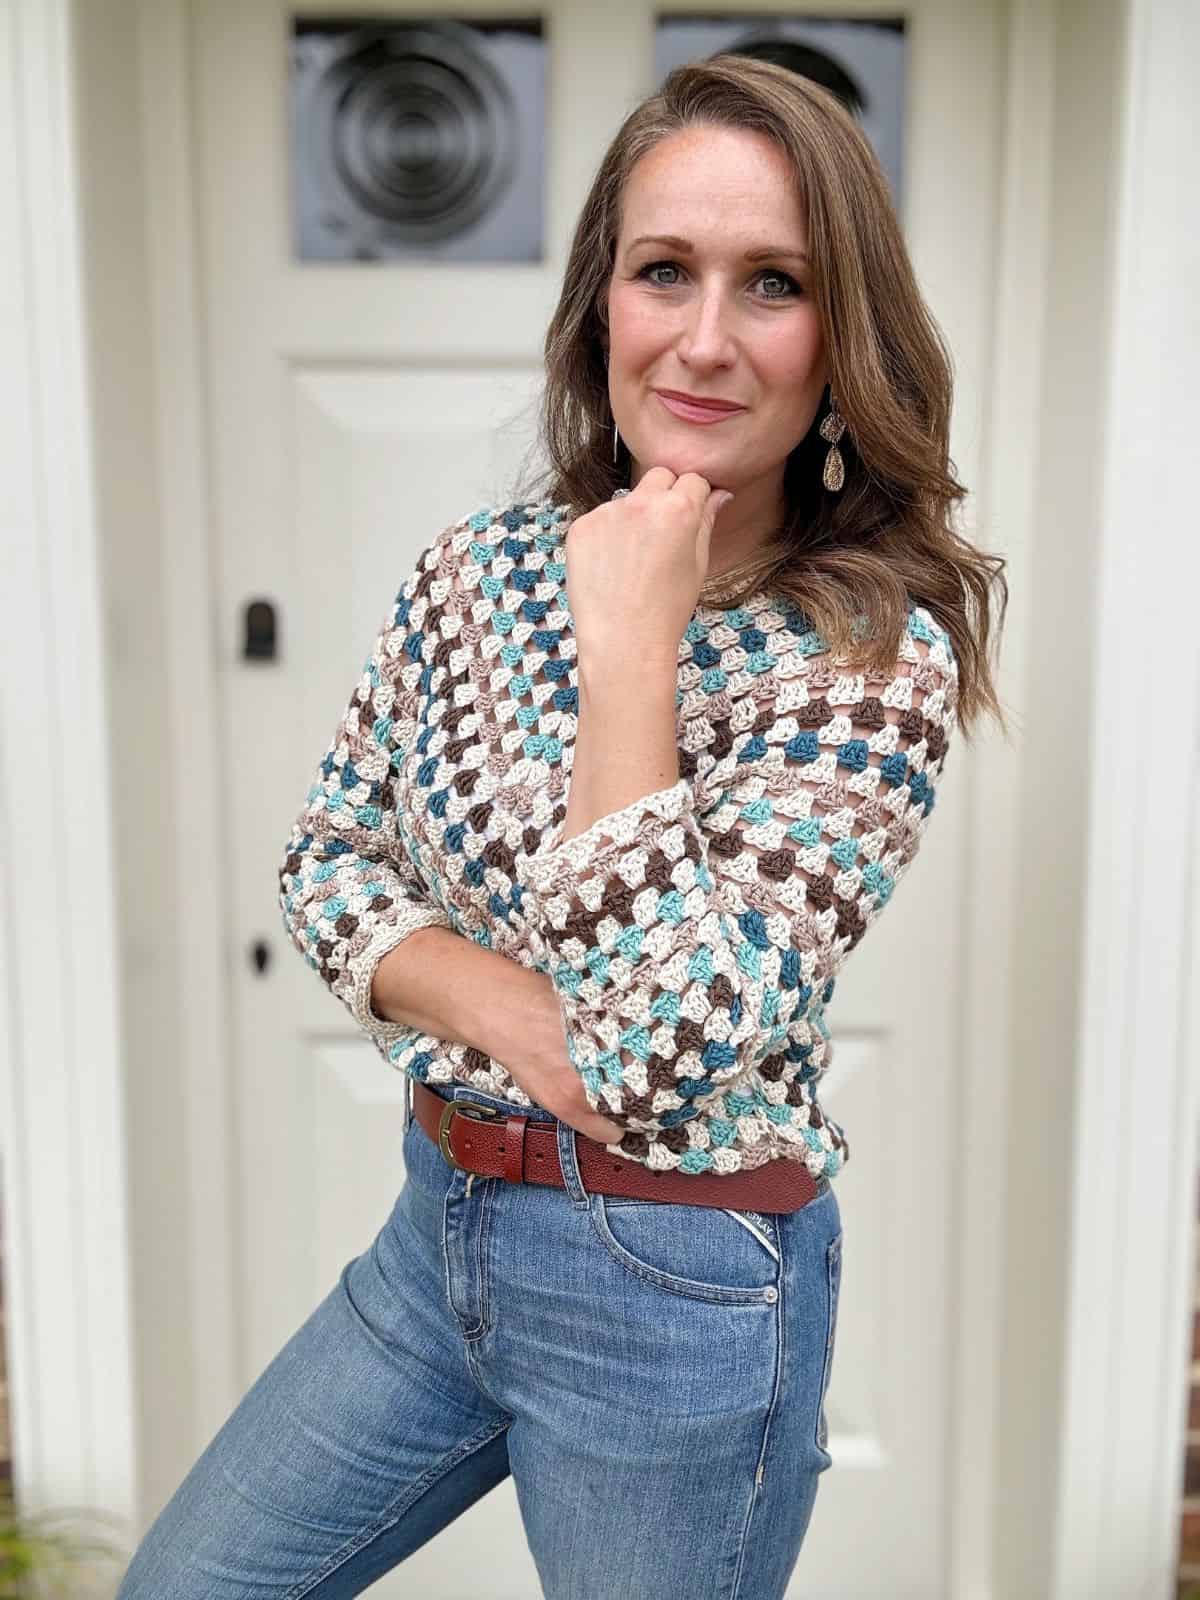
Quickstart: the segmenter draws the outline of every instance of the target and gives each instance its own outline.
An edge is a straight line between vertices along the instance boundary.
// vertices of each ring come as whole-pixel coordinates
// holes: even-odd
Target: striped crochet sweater
[[[477,511],[438,534],[398,593],[293,828],[280,870],[280,906],[290,938],[393,1067],[433,1083],[464,1082],[525,1107],[532,1103],[499,1062],[478,1050],[381,1019],[370,1008],[371,977],[382,956],[417,928],[440,925],[551,976],[560,1004],[567,1053],[595,1108],[627,1129],[617,1151],[652,1168],[728,1172],[781,1156],[803,1161],[815,1177],[837,1175],[850,1153],[843,1128],[822,1113],[817,1091],[833,1055],[825,1014],[840,966],[891,897],[915,855],[931,813],[953,723],[958,675],[949,639],[926,608],[912,606],[895,671],[877,679],[844,670],[803,614],[765,590],[737,609],[698,605],[678,649],[677,723],[681,778],[560,841],[576,730],[575,642],[565,587],[567,507],[520,503]]]

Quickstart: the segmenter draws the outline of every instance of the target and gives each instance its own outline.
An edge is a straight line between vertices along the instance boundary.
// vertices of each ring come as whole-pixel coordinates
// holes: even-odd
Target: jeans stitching
[[[617,1240],[608,1227],[603,1194],[594,1194],[588,1210],[594,1232],[607,1253],[624,1270],[640,1280],[689,1300],[733,1306],[770,1305],[775,1285],[767,1285],[762,1288],[708,1285],[666,1273],[641,1262]]]
[[[750,1219],[760,1215],[756,1213],[743,1213],[733,1209],[723,1208],[729,1216],[736,1221],[759,1242],[777,1264],[781,1258],[774,1243],[760,1227],[755,1225]]]
[[[492,1404],[502,1410],[507,1410],[492,1392],[482,1374],[479,1365],[479,1351],[475,1346],[464,1341],[464,1355],[468,1368],[477,1387],[482,1395]],[[514,1420],[510,1414],[509,1421]]]
[[[784,1257],[784,1229],[779,1229],[780,1260],[778,1296],[775,1306],[776,1328],[776,1362],[772,1392],[763,1426],[763,1432],[750,1496],[740,1539],[736,1569],[729,1600],[738,1600],[745,1569],[746,1558],[754,1515],[762,1491],[759,1474],[763,1471],[773,1423],[779,1402],[785,1366],[786,1319],[784,1315],[787,1295],[786,1264]]]
[[[315,1573],[299,1581],[284,1594],[281,1600],[297,1600],[308,1594],[348,1560],[393,1525],[413,1503],[454,1466],[490,1442],[511,1426],[512,1418],[508,1416],[499,1423],[490,1425],[479,1433],[471,1436],[405,1488],[376,1522],[363,1529],[344,1546],[327,1558]]]
[[[483,1179],[479,1194],[480,1213],[477,1226],[475,1247],[476,1271],[479,1294],[479,1319],[476,1325],[468,1330],[464,1330],[464,1340],[471,1341],[483,1337],[490,1329],[487,1263],[492,1214],[492,1203],[497,1179]]]
[[[840,1292],[841,1253],[843,1235],[840,1231],[826,1246],[827,1318],[826,1341],[818,1403],[814,1443],[829,1458],[827,1447],[828,1436],[825,1413],[825,1404],[831,1373],[831,1361]]]

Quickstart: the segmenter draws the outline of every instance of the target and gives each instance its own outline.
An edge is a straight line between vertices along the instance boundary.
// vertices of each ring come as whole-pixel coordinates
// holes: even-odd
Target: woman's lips
[[[665,394],[661,391],[655,391],[661,403],[674,415],[691,422],[704,424],[717,423],[743,414],[745,408],[729,409],[722,409],[687,401]]]

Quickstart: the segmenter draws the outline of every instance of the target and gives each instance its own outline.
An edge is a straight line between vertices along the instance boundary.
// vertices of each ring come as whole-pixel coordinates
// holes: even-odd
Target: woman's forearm
[[[372,987],[372,1005],[380,1016],[416,1027],[436,1038],[467,1044],[499,1062],[532,1100],[593,1140],[609,1143],[620,1141],[624,1129],[591,1110],[582,1085],[569,1060],[558,999],[551,979],[446,928],[430,927],[413,932],[378,962]]]
[[[442,927],[428,927],[414,931],[377,963],[370,1002],[377,1015],[438,1038],[468,1045],[499,1062],[532,1099],[592,1138],[611,1143],[621,1140],[623,1129],[589,1108],[582,1083],[569,1060],[558,995],[549,977]],[[676,669],[672,662],[640,660],[636,674],[593,679],[580,667],[578,724],[563,840],[573,838],[601,818],[650,793],[677,783],[680,778],[675,709]]]
[[[372,1009],[386,1020],[403,1023],[441,1039],[467,1044],[508,1066],[516,1059],[544,1046],[551,1029],[558,1045],[562,1044],[558,1010],[551,979],[444,927],[417,929],[381,959],[376,969],[371,990]]]
[[[637,663],[637,670],[616,676],[611,669],[590,679],[584,665],[580,664],[578,723],[562,842],[585,832],[592,823],[645,795],[677,783],[680,777],[677,738],[675,697],[677,681],[676,664],[666,661]]]

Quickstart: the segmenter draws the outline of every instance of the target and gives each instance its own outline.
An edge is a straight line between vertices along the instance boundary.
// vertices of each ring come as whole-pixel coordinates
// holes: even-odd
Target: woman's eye
[[[769,290],[761,296],[766,299],[785,299],[801,293],[800,286],[790,275],[776,269],[768,269],[758,275],[760,283],[773,283],[779,287]],[[665,261],[646,263],[637,275],[663,288],[676,287],[677,280],[664,281],[654,275],[661,272],[678,273],[679,269],[676,263]]]
[[[670,262],[659,262],[648,264],[640,270],[639,277],[649,278],[653,283],[659,281],[651,277],[652,274],[662,270],[673,271],[679,270],[675,264]],[[667,287],[675,286],[672,284],[660,284],[660,286]]]
[[[785,286],[783,293],[769,292],[765,297],[770,299],[781,298],[787,298],[794,294],[799,293],[799,285],[794,279],[781,271],[769,270],[761,275],[763,281],[768,281],[772,280]]]

